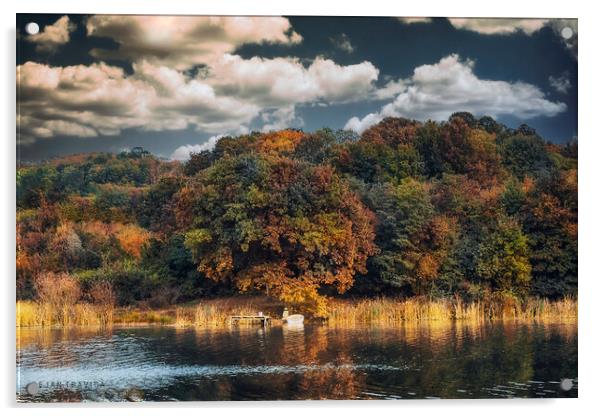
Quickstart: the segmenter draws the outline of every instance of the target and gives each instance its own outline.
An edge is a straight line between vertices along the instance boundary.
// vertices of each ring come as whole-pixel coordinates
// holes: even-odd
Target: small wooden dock
[[[230,317],[230,324],[232,325],[236,323],[240,323],[241,321],[245,321],[249,322],[254,323],[254,322],[261,323],[264,328],[271,324],[271,317],[264,315],[235,315]]]

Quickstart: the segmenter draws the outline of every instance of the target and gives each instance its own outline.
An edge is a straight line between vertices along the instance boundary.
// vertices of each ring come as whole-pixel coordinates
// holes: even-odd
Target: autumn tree
[[[417,130],[420,126],[419,122],[402,118],[387,117],[380,122],[369,128],[362,133],[362,140],[374,144],[384,144],[394,148],[401,144],[403,145],[412,144],[414,142]]]
[[[423,163],[419,153],[411,144],[399,144],[394,147],[388,145],[375,143],[362,139],[356,142],[351,142],[334,150],[333,163],[339,172],[351,175],[368,183],[389,182],[395,182],[408,177],[419,177],[423,172]]]
[[[520,212],[523,228],[529,237],[529,243],[531,254],[530,261],[532,266],[533,280],[533,293],[540,296],[555,298],[577,294],[577,261],[578,255],[577,236],[577,188],[576,171],[557,172],[557,173],[541,180],[528,192],[525,204]]]
[[[137,259],[141,258],[142,251],[149,240],[151,234],[146,230],[133,224],[129,224],[118,228],[115,234],[116,238],[124,252]]]
[[[73,312],[72,308],[81,296],[81,289],[78,281],[66,273],[60,273],[44,272],[35,277],[35,288],[38,301],[47,307],[50,314],[50,321],[58,322],[67,325]]]
[[[180,198],[181,227],[187,230],[185,243],[198,263],[198,270],[216,281],[232,281],[240,291],[259,289],[318,316],[325,316],[325,298],[319,293],[322,287],[334,287],[341,294],[351,287],[357,272],[364,272],[367,258],[375,252],[373,217],[347,185],[330,166],[313,165],[282,157],[252,155],[224,158],[205,171],[181,193]]]
[[[37,167],[30,167],[22,168],[17,171],[16,192],[17,190],[17,204],[19,207],[28,208],[39,206],[41,202],[41,198],[45,198],[46,200],[55,198],[55,182],[57,178],[57,172],[53,167],[47,166],[41,166]]]
[[[503,173],[501,159],[495,141],[496,135],[479,129],[474,129],[469,134],[467,138],[466,155],[466,163],[465,172],[472,178],[478,180],[482,183],[487,182],[492,182],[503,179]]]
[[[318,164],[327,163],[333,156],[333,147],[337,144],[341,143],[341,138],[337,136],[337,133],[329,129],[322,129],[313,133],[304,135],[295,147],[293,158],[303,160],[311,163]]]
[[[63,273],[81,283],[85,294],[98,282],[109,282],[119,305],[144,302],[151,306],[243,291],[263,291],[318,315],[324,315],[325,298],[352,289],[354,295],[460,296],[466,301],[482,299],[493,293],[558,298],[577,295],[578,217],[576,140],[565,146],[546,142],[527,124],[514,129],[485,116],[478,118],[467,112],[457,112],[444,122],[386,118],[361,133],[325,128],[309,133],[294,129],[221,137],[213,150],[192,155],[187,163],[157,159],[142,149],[113,153],[76,154],[37,163],[22,163],[17,169],[17,294],[20,299],[36,297],[36,277],[51,273],[55,277]]]

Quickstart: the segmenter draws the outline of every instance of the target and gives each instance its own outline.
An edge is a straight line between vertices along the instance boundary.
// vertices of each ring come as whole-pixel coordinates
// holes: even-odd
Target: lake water
[[[577,324],[528,325],[512,324],[464,325],[446,323],[414,326],[384,327],[334,328],[312,324],[299,327],[277,326],[265,329],[254,327],[213,330],[169,327],[115,328],[110,330],[72,329],[17,329],[17,400],[22,401],[140,401],[342,399],[412,399],[435,398],[577,397]]]

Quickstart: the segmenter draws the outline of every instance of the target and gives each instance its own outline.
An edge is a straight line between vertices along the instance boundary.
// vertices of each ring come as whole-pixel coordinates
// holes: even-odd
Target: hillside
[[[160,160],[140,149],[131,152],[76,155],[19,168],[17,174],[17,290],[19,299],[40,298],[54,282],[76,282],[79,298],[94,300],[102,286],[108,289],[119,305],[144,304],[161,307],[198,298],[262,292],[317,316],[324,316],[327,298],[381,296],[442,298],[459,297],[467,302],[496,299],[518,301],[532,297],[558,299],[577,294],[577,143],[561,146],[548,143],[527,125],[512,130],[488,117],[478,119],[467,113],[457,113],[444,123],[388,118],[361,134],[323,129],[312,133],[290,130],[221,138],[213,150],[195,154],[184,164]]]

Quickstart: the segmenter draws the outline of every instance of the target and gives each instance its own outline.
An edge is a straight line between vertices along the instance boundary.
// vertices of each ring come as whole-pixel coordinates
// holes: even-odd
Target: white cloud
[[[99,63],[61,67],[29,62],[17,67],[19,98],[19,143],[33,142],[38,139],[64,135],[89,137],[120,134],[124,129],[137,129],[153,131],[179,130],[191,127],[207,133],[233,133],[247,130],[251,122],[261,116],[264,130],[303,125],[303,120],[294,113],[297,105],[327,105],[367,99],[390,98],[397,87],[392,84],[380,90],[375,87],[380,71],[371,63],[366,61],[351,65],[340,65],[329,59],[318,57],[309,63],[293,57],[264,58],[256,57],[245,59],[232,53],[245,43],[267,43],[294,44],[301,41],[301,36],[294,31],[288,19],[281,17],[133,16],[96,15],[85,20],[88,36],[112,38],[119,46],[114,49],[93,49],[91,55],[103,59],[122,59],[131,62],[133,73],[127,73],[121,68]],[[349,50],[353,48],[346,36],[342,34],[340,47]],[[65,15],[54,26],[68,29],[70,23]],[[68,39],[70,29],[66,30],[60,40]],[[49,38],[52,30],[48,29],[45,36]]]
[[[368,128],[373,125],[378,123],[383,120],[385,116],[379,113],[369,113],[369,114],[360,119],[359,117],[355,116],[348,120],[344,127],[344,130],[351,130],[356,132],[361,133]]]
[[[571,86],[571,84],[567,74],[565,73],[557,77],[551,76],[548,79],[550,84],[557,92],[565,94],[567,93]]]
[[[548,23],[548,19],[497,18],[496,18],[447,18],[454,28],[473,31],[482,34],[507,34],[514,33],[518,31],[522,31],[528,34],[532,34],[543,27]],[[406,24],[430,23],[434,20],[429,17],[398,17],[398,20]]]
[[[451,25],[458,29],[471,31],[485,35],[507,35],[519,32],[531,35],[547,26],[551,27],[574,57],[577,58],[578,28],[577,19],[548,19],[526,18],[448,18]],[[398,20],[404,24],[427,23],[431,22],[433,18],[423,17],[399,17]],[[571,33],[571,36],[566,37],[566,33]],[[566,28],[570,28],[570,32],[566,32]]]
[[[337,48],[347,53],[352,53],[355,49],[351,43],[351,42],[348,36],[344,33],[343,33],[338,36],[337,36],[330,38],[331,43]]]
[[[264,132],[294,127],[303,127],[303,120],[296,116],[294,104],[284,107],[282,107],[270,112],[264,112],[262,115],[262,119],[265,124],[263,126],[261,130]]]
[[[190,77],[174,69],[155,66],[146,62],[134,64],[134,79],[142,81],[147,85],[151,86],[156,95],[149,104],[148,109],[152,115],[152,121],[144,127],[153,130],[166,130],[175,120],[180,122],[181,127],[172,126],[177,129],[192,125],[203,131],[214,132],[232,131],[238,129],[241,124],[248,123],[259,114],[261,108],[257,105],[248,101],[233,97],[218,95],[212,86],[205,80]]]
[[[375,90],[373,94],[373,98],[377,100],[383,100],[395,97],[395,96],[403,91],[405,87],[403,78],[398,80],[391,80],[387,82],[384,86],[380,88]]]
[[[284,123],[301,126],[304,122],[295,115],[295,106],[301,104],[346,102],[371,96],[375,88],[374,83],[378,77],[378,70],[369,62],[346,66],[341,66],[328,59],[317,58],[307,68],[295,58],[264,59],[255,57],[247,60],[235,55],[225,55],[206,73],[197,75],[144,61],[133,62],[133,74],[126,74],[122,68],[101,64],[56,67],[30,62],[17,66],[20,115],[20,143],[32,142],[39,138],[67,135],[87,137],[118,134],[125,129],[134,128],[151,131],[178,130],[192,127],[208,133],[239,132],[261,114],[267,117],[264,128],[271,129],[291,126]]]
[[[491,35],[494,34],[507,34],[514,33],[518,31],[522,31],[529,35],[541,29],[548,23],[548,19],[531,19],[509,18],[449,18],[450,23],[457,29],[463,29],[473,31],[478,33]]]
[[[192,153],[199,153],[203,151],[208,151],[213,150],[217,142],[224,135],[218,135],[210,137],[205,143],[200,144],[188,145],[184,145],[179,147],[174,151],[170,157],[171,160],[185,161],[189,159]]]
[[[389,116],[393,117],[400,116],[421,120],[429,119],[446,120],[454,111],[468,111],[478,115],[486,114],[495,117],[501,115],[513,115],[522,119],[526,119],[538,116],[553,116],[566,110],[566,104],[547,100],[544,93],[536,86],[522,82],[510,82],[480,79],[473,72],[474,62],[469,60],[463,61],[455,54],[443,58],[436,64],[422,66],[415,68],[413,76],[404,81],[404,89],[393,101],[383,106],[379,112],[369,114],[362,118],[352,117],[344,127],[359,132]]]
[[[207,82],[221,94],[246,98],[260,104],[273,107],[298,103],[307,103],[319,100],[327,102],[344,102],[362,98],[374,89],[374,82],[378,79],[379,70],[372,64],[366,61],[355,65],[341,66],[331,60],[318,57],[306,68],[297,58],[281,58],[267,59],[256,57],[244,59],[237,55],[226,55],[212,66]]]
[[[175,70],[143,63],[134,64],[134,74],[128,75],[120,68],[109,66],[104,63],[63,67],[52,67],[38,63],[28,62],[17,67],[20,139],[21,143],[33,142],[38,138],[68,135],[89,137],[99,135],[115,135],[128,128],[137,128],[153,131],[185,129],[188,125],[207,132],[217,132],[235,130],[258,115],[261,109],[254,104],[229,97],[217,96],[211,86]]]
[[[379,71],[372,63],[365,61],[359,64],[344,66],[340,66],[331,60],[318,58],[310,66],[307,71],[311,78],[318,86],[318,96],[328,102],[347,102],[363,99],[365,94],[369,93],[374,88],[373,83],[378,79]]]
[[[449,18],[450,23],[456,28],[468,30],[487,35],[499,35],[510,34],[518,32],[523,32],[529,36],[546,26],[551,27],[574,57],[577,58],[578,30],[578,26],[577,19],[530,19],[508,18]],[[572,34],[566,38],[565,33]],[[570,32],[566,32],[566,28],[570,28]]]
[[[94,48],[91,53],[96,57],[102,59],[123,59],[131,61],[145,60],[155,64],[165,65],[178,69],[185,69],[198,64],[208,64],[219,58],[224,54],[234,52],[238,46],[248,43],[272,43],[293,44],[301,42],[301,36],[293,30],[287,18],[272,16],[258,17],[208,16],[153,16],[97,15],[89,18],[86,25],[88,36],[109,37],[119,44],[119,48],[115,50]]]
[[[56,51],[60,46],[69,42],[70,38],[70,33],[76,29],[76,25],[69,21],[69,17],[65,15],[58,19],[54,24],[45,26],[44,30],[42,32],[32,35],[28,35],[25,39],[28,41],[36,44],[36,50],[42,52],[51,53]]]

